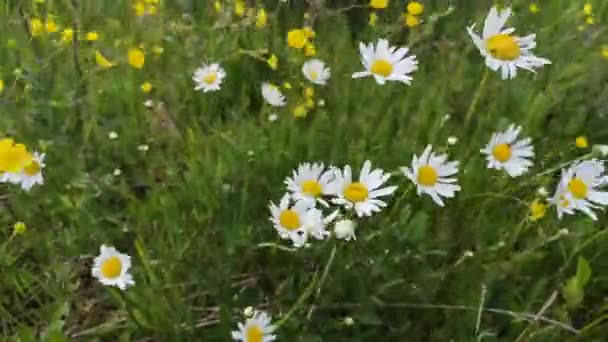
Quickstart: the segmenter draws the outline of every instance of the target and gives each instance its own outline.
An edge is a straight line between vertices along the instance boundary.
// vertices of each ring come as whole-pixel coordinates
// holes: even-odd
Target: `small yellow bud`
[[[529,5],[529,11],[534,14],[539,12],[540,10],[539,6],[535,3],[533,3]]]
[[[273,54],[267,59],[267,63],[272,70],[276,70],[278,67],[278,57],[274,54]]]
[[[577,148],[581,148],[581,149],[589,147],[588,140],[585,136],[578,136],[575,141],[575,145]]]
[[[378,17],[376,13],[375,12],[371,12],[369,16],[369,20],[368,22],[369,26],[374,27],[375,27],[378,20]]]
[[[19,221],[15,223],[13,227],[13,235],[22,235],[27,231],[27,227],[25,223],[21,221]]]
[[[142,92],[146,93],[150,93],[152,91],[153,87],[151,83],[149,82],[144,82],[140,87]]]
[[[418,16],[422,14],[424,11],[424,7],[421,3],[414,1],[407,4],[406,9],[408,13],[414,16]]]
[[[420,20],[416,16],[408,14],[406,14],[404,20],[404,22],[405,26],[410,27],[415,27],[419,25],[420,24]]]
[[[97,41],[99,37],[98,33],[94,31],[90,32],[89,31],[86,35],[86,40],[89,41]]]

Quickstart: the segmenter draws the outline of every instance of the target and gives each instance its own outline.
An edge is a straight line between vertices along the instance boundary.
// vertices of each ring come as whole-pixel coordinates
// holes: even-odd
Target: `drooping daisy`
[[[537,57],[530,51],[536,46],[535,37],[535,33],[524,37],[513,36],[514,28],[509,28],[503,29],[511,13],[510,7],[499,12],[496,7],[492,7],[485,21],[483,31],[481,37],[476,34],[473,30],[475,25],[466,28],[468,32],[480,52],[486,59],[486,65],[494,71],[501,69],[502,79],[513,78],[517,75],[517,68],[521,68],[533,72],[538,68],[551,63],[548,59]]]
[[[330,76],[330,69],[326,67],[324,62],[318,59],[312,59],[307,61],[303,64],[302,71],[304,75],[307,79],[313,83],[320,85],[325,85]]]
[[[605,168],[602,162],[594,159],[575,163],[566,170],[562,170],[561,178],[554,195],[550,201],[557,206],[558,219],[565,214],[573,214],[575,210],[582,211],[594,220],[598,219],[592,209],[599,209],[601,205],[608,205],[608,191],[599,191],[598,188],[608,184],[608,177],[605,173]]]
[[[443,154],[437,155],[432,152],[432,146],[428,145],[419,158],[414,154],[411,169],[407,167],[401,167],[401,170],[406,177],[416,184],[418,195],[425,193],[429,195],[439,206],[445,206],[441,197],[451,198],[455,196],[455,192],[460,191],[460,186],[456,184],[457,180],[454,176],[458,171],[458,161],[447,161],[447,155]]]
[[[532,161],[528,159],[534,157],[534,151],[530,138],[518,139],[518,136],[521,131],[521,127],[511,124],[506,131],[493,133],[490,142],[484,148],[480,150],[482,154],[486,155],[487,163],[487,167],[493,169],[503,169],[512,177],[517,177],[525,173],[533,165]]]
[[[130,286],[134,285],[135,283],[131,275],[128,271],[131,266],[131,259],[128,255],[120,253],[113,247],[102,245],[100,248],[100,255],[95,258],[92,269],[92,276],[96,278],[104,285],[115,286],[123,290]]]
[[[362,58],[362,64],[366,70],[362,72],[357,72],[352,75],[353,78],[359,78],[369,76],[373,76],[379,85],[383,85],[387,81],[399,81],[409,85],[413,79],[409,74],[416,70],[418,62],[415,55],[406,56],[409,50],[407,47],[400,48],[394,47],[389,47],[389,42],[385,39],[380,39],[375,48],[372,42],[368,45],[361,43],[359,48]]]
[[[45,166],[44,159],[46,154],[42,154],[35,152],[32,157],[32,161],[24,167],[21,171],[14,173],[9,172],[3,173],[0,177],[0,182],[9,182],[15,184],[20,184],[22,189],[28,191],[35,185],[38,184],[42,185],[44,182],[42,174],[42,170]]]
[[[268,342],[276,340],[276,335],[272,334],[276,328],[271,323],[271,317],[266,312],[260,311],[254,311],[253,317],[246,319],[245,324],[238,322],[238,330],[232,332],[232,337],[235,341],[250,342]]]
[[[371,170],[371,163],[369,160],[364,163],[360,173],[358,181],[353,181],[351,167],[346,165],[343,170],[335,169],[335,179],[329,185],[329,192],[337,197],[332,199],[332,203],[343,206],[348,209],[354,209],[356,213],[359,217],[366,216],[370,216],[375,212],[379,212],[388,204],[377,198],[390,195],[398,188],[394,186],[379,188],[390,178],[390,174],[385,174],[383,170],[379,169]]]
[[[330,234],[325,228],[336,216],[337,212],[325,218],[320,210],[313,207],[306,201],[295,201],[295,204],[289,194],[285,194],[280,201],[278,206],[271,202],[269,206],[271,214],[271,220],[280,237],[291,241],[295,247],[302,247],[307,241],[310,234],[320,241]]]
[[[334,235],[336,238],[346,240],[344,241],[356,240],[355,230],[356,226],[355,222],[351,220],[341,220],[336,222],[334,226]]]
[[[278,87],[270,83],[262,83],[262,95],[266,102],[272,106],[281,107],[285,105],[286,101],[285,97],[282,93]]]
[[[334,172],[332,168],[326,170],[323,164],[311,163],[303,163],[298,166],[298,169],[293,171],[293,175],[285,180],[285,184],[295,200],[299,200],[306,201],[311,207],[314,206],[316,201],[318,201],[325,206],[329,206],[322,198],[323,195],[329,195],[329,185],[334,177]]]
[[[219,90],[222,82],[226,75],[224,70],[219,64],[213,63],[215,64],[205,65],[195,70],[194,74],[193,79],[195,83],[195,90],[203,90],[203,92],[215,91]]]

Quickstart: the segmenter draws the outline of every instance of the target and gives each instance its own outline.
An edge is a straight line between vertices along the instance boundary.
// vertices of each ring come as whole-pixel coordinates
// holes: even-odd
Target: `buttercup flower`
[[[232,332],[232,337],[235,341],[250,342],[270,342],[276,340],[276,335],[272,334],[276,328],[271,323],[271,319],[268,314],[262,311],[254,311],[253,316],[250,318],[246,319],[245,324],[238,323],[238,330]]]
[[[536,221],[544,217],[546,212],[547,206],[546,204],[542,202],[538,199],[535,199],[534,201],[529,204],[529,217],[532,222]]]
[[[326,202],[322,199],[322,195],[330,195],[329,186],[334,177],[334,172],[332,168],[326,170],[323,164],[311,163],[303,163],[298,166],[298,169],[293,171],[292,177],[288,177],[285,181],[288,191],[292,192],[292,196],[295,200],[304,201],[310,206],[314,206],[317,201],[326,206],[328,206]]]
[[[135,283],[131,275],[128,271],[131,266],[131,259],[128,255],[120,253],[113,247],[102,245],[100,248],[100,255],[94,259],[92,270],[92,276],[96,278],[104,285],[115,286],[123,290],[130,286],[134,285]]]
[[[451,198],[455,196],[455,192],[460,191],[460,186],[456,184],[457,179],[452,177],[458,172],[458,161],[452,161],[448,162],[446,154],[435,155],[432,151],[432,146],[428,145],[419,158],[414,154],[411,169],[407,167],[402,167],[401,170],[406,177],[416,184],[418,195],[425,193],[429,195],[438,206],[445,206],[441,197]]]
[[[536,35],[532,34],[524,37],[513,36],[514,28],[503,29],[512,11],[508,8],[500,12],[493,6],[486,18],[481,38],[473,31],[474,25],[467,28],[469,34],[482,55],[486,58],[486,65],[494,71],[501,70],[502,79],[514,78],[517,74],[517,69],[520,68],[533,72],[538,68],[551,63],[548,59],[537,57],[530,52],[536,45],[535,39]]]
[[[306,36],[305,31],[302,29],[294,29],[289,31],[287,37],[288,45],[293,48],[299,49],[304,48],[308,40]]]
[[[101,68],[105,69],[110,68],[116,65],[117,64],[112,62],[102,55],[100,51],[95,51],[95,58],[96,62]]]
[[[578,136],[575,140],[575,146],[578,148],[582,148],[580,149],[586,148],[589,146],[588,139],[584,136]]]
[[[305,62],[302,68],[302,72],[307,79],[313,83],[320,85],[325,85],[330,76],[330,69],[325,67],[325,63],[318,59],[312,59]]]
[[[33,156],[28,152],[24,144],[16,144],[11,138],[5,138],[0,140],[0,172],[16,173],[21,171],[21,170],[32,162]]]
[[[383,9],[387,7],[388,5],[388,0],[370,0],[370,4],[369,2],[370,7],[371,7],[375,9]]]
[[[373,76],[378,84],[383,85],[387,81],[399,81],[409,85],[413,79],[409,74],[417,69],[417,61],[414,55],[405,57],[410,49],[406,48],[389,47],[388,39],[380,39],[375,48],[372,42],[368,46],[360,42],[360,51],[362,58],[362,63],[366,71],[353,73],[352,77],[357,78],[369,76]]]
[[[195,90],[203,90],[203,92],[215,91],[219,90],[223,80],[225,78],[226,74],[223,68],[219,64],[215,63],[214,64],[206,65],[206,64],[199,68],[195,70],[193,77],[193,81],[195,82]]]
[[[8,182],[14,184],[20,184],[22,189],[28,191],[35,185],[38,184],[42,185],[44,182],[42,172],[45,166],[44,159],[46,155],[35,152],[31,161],[18,172],[6,172],[0,175],[0,182]]]
[[[398,188],[394,186],[379,188],[390,178],[390,174],[385,174],[383,170],[379,169],[371,170],[371,163],[369,160],[364,163],[360,173],[358,181],[353,181],[351,168],[348,164],[343,170],[335,169],[335,179],[329,185],[329,192],[335,196],[331,203],[343,206],[348,209],[354,209],[356,213],[359,217],[366,216],[370,216],[375,212],[379,212],[388,205],[378,197],[389,196]]]
[[[413,2],[409,2],[406,7],[407,12],[411,15],[416,16],[422,15],[424,11],[424,5],[416,1],[411,1]]]
[[[141,49],[137,48],[130,48],[128,52],[128,63],[134,68],[139,69],[143,68],[143,67],[145,63],[145,55],[143,51]]]
[[[262,83],[262,95],[266,102],[272,106],[281,107],[285,105],[286,101],[285,97],[277,86],[269,83]]]
[[[530,137],[518,140],[518,136],[522,128],[511,124],[505,132],[497,132],[493,134],[490,141],[487,146],[481,149],[481,153],[487,156],[487,167],[493,169],[503,169],[512,177],[516,177],[525,173],[533,164],[528,158],[534,157],[534,152]]]
[[[325,225],[331,222],[337,214],[337,211],[324,219],[321,210],[312,207],[309,201],[296,201],[294,204],[289,194],[285,194],[280,201],[278,206],[271,202],[269,206],[271,217],[270,219],[280,237],[291,241],[295,247],[301,247],[307,242],[309,234],[321,241],[330,233],[325,229]]]
[[[550,202],[556,205],[557,209],[558,218],[561,218],[565,214],[573,214],[575,210],[582,211],[594,220],[598,219],[592,209],[599,209],[601,205],[608,205],[608,192],[597,190],[608,183],[608,177],[605,173],[605,168],[602,162],[594,159],[575,163],[569,168],[562,171],[561,178],[554,195]]]

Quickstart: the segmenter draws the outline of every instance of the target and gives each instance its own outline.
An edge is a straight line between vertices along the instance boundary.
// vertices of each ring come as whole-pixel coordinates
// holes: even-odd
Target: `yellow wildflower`
[[[311,28],[313,27],[306,26],[302,28],[304,35],[307,39],[314,38],[316,35],[315,31]]]
[[[59,31],[59,27],[58,26],[53,19],[47,19],[46,26],[45,24],[46,32],[50,33],[54,33]]]
[[[307,43],[305,46],[305,56],[315,56],[316,54],[316,48],[314,44],[312,43]]]
[[[405,26],[410,27],[415,27],[419,25],[420,24],[420,20],[416,16],[409,14],[405,14],[404,18],[404,22]]]
[[[314,89],[311,87],[306,87],[303,92],[305,98],[309,99],[314,97]]]
[[[374,27],[375,27],[377,22],[378,18],[377,14],[375,12],[371,12],[369,16],[369,20],[368,22],[369,26]]]
[[[17,221],[13,226],[13,236],[18,235],[22,235],[26,232],[27,228],[26,224],[25,223],[21,221]]]
[[[257,13],[256,20],[256,27],[258,28],[262,28],[266,26],[267,24],[267,16],[266,12],[264,8],[260,8]]]
[[[369,6],[375,9],[383,9],[387,7],[388,5],[388,0],[370,0]]]
[[[94,31],[93,31],[86,33],[86,37],[85,37],[87,41],[97,41],[99,37],[98,33]]]
[[[595,22],[594,17],[590,16],[586,18],[586,22],[588,25],[592,25],[596,23]]]
[[[214,10],[218,13],[222,11],[222,5],[220,1],[215,1],[214,4]]]
[[[105,69],[110,68],[116,65],[117,64],[110,61],[105,57],[102,55],[100,51],[95,51],[95,58],[96,62],[101,68]]]
[[[146,10],[145,5],[142,1],[137,1],[133,6],[134,11],[136,16],[143,16],[146,14]]]
[[[302,118],[306,116],[307,114],[307,109],[305,105],[303,104],[299,104],[292,109],[292,113],[295,118]]]
[[[424,11],[424,6],[420,3],[415,1],[411,1],[413,2],[408,3],[406,7],[407,11],[410,15],[417,16],[421,15]]]
[[[529,219],[534,222],[544,217],[546,212],[547,206],[546,204],[542,202],[538,199],[535,199],[534,201],[529,204]]]
[[[242,0],[238,0],[235,2],[234,11],[235,15],[239,17],[243,17],[246,11],[246,5],[244,1]]]
[[[292,89],[292,85],[288,82],[284,82],[283,87],[286,89]]]
[[[15,144],[13,140],[9,138],[5,138],[0,140],[0,172],[9,172],[13,173],[20,172],[26,166],[31,163],[33,159],[32,155],[27,151],[25,145],[21,144]]]
[[[608,59],[608,45],[606,45],[601,48],[601,52],[602,56],[606,59]]]
[[[539,6],[535,3],[533,3],[529,5],[529,11],[534,14],[540,11],[540,10]]]
[[[575,146],[578,148],[582,148],[580,149],[586,148],[589,146],[588,139],[585,137],[587,136],[578,136],[575,140]]]
[[[153,87],[151,83],[149,82],[144,82],[141,86],[141,91],[145,93],[149,93],[151,92]]]
[[[307,39],[303,29],[294,29],[289,31],[287,37],[288,45],[293,48],[300,49],[304,48],[307,42]]]
[[[73,38],[73,31],[71,28],[67,28],[63,30],[61,34],[61,40],[64,44],[68,44],[72,42]]]
[[[0,93],[1,95],[4,89],[4,82],[1,78],[0,81]]]
[[[278,66],[278,57],[274,54],[273,54],[267,59],[267,63],[272,70],[276,70]]]
[[[30,21],[30,27],[31,35],[34,37],[41,35],[44,31],[44,26],[42,22],[39,18],[32,18]]]
[[[585,15],[589,16],[593,14],[593,8],[592,4],[588,3],[586,3],[583,8],[583,11]]]
[[[314,108],[315,104],[314,100],[311,98],[307,99],[306,98],[305,105],[306,107],[310,109]]]
[[[137,48],[130,48],[128,52],[128,61],[130,65],[134,68],[139,69],[143,68],[143,67],[145,63],[145,57],[144,53],[141,49]]]

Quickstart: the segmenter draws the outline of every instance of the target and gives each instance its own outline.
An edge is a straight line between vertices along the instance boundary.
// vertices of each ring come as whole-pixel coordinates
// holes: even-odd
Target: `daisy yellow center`
[[[492,153],[493,157],[500,162],[505,162],[509,160],[510,159],[512,155],[512,151],[511,147],[507,144],[498,144],[493,148]]]
[[[36,161],[32,161],[30,164],[25,167],[24,166],[23,172],[28,176],[33,176],[38,174],[39,173],[40,173],[41,168],[39,163]]]
[[[299,228],[301,224],[300,223],[300,219],[298,213],[293,210],[289,209],[281,212],[279,219],[280,225],[289,230],[293,230]]]
[[[217,73],[213,72],[210,72],[210,73],[203,77],[203,82],[210,85],[214,83],[217,79]]]
[[[381,59],[377,59],[372,63],[371,68],[371,72],[374,74],[380,75],[386,77],[387,77],[392,74],[393,70],[393,67],[391,63],[387,60]]]
[[[572,178],[568,184],[568,188],[574,197],[578,199],[585,199],[588,191],[588,188],[586,184],[581,180],[578,178]]]
[[[122,268],[122,264],[119,258],[115,256],[113,256],[104,261],[100,268],[100,270],[102,274],[105,278],[108,278],[113,279],[118,277],[121,273]]]
[[[489,38],[486,43],[486,48],[494,58],[501,60],[514,60],[518,58],[521,53],[520,48],[518,44],[515,39],[511,36],[506,34],[498,34]]]
[[[249,327],[246,332],[246,341],[251,342],[262,342],[263,340],[263,334],[262,330],[259,326],[255,325]]]
[[[351,202],[362,202],[368,198],[369,191],[366,185],[360,182],[355,182],[350,184],[343,190],[343,194],[345,198]]]
[[[311,71],[310,74],[311,81],[312,79],[313,81],[318,79],[319,76],[317,72],[315,71]]]
[[[322,190],[322,188],[318,181],[312,180],[306,180],[308,181],[304,181],[301,185],[301,189],[303,193],[316,197],[317,197],[321,194]]]
[[[437,183],[438,177],[436,170],[432,167],[428,165],[424,165],[418,168],[418,181],[421,185],[426,186],[433,186]]]

